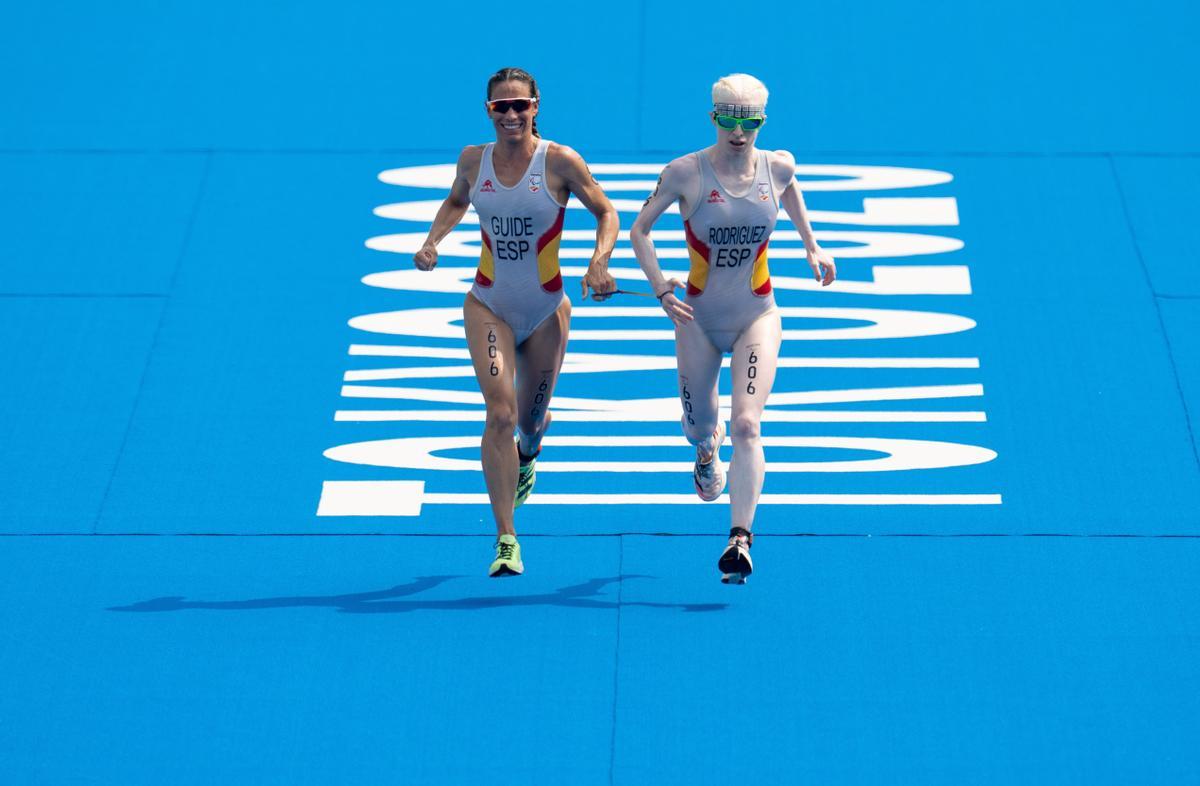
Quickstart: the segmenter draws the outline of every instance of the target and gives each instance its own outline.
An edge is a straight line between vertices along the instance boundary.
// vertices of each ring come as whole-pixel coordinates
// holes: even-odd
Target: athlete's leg
[[[536,459],[540,451],[542,439],[551,422],[550,401],[565,353],[571,306],[569,300],[563,298],[555,312],[550,315],[517,347],[516,391],[518,410],[518,475],[513,507],[519,507],[528,499],[536,482]]]
[[[715,347],[694,319],[675,329],[679,393],[683,410],[682,426],[686,437],[690,443],[697,446],[701,454],[710,455],[715,447],[712,442],[719,418],[718,380],[723,354]]]
[[[517,400],[514,385],[516,348],[512,330],[486,306],[469,293],[464,304],[465,331],[474,369],[486,406],[486,420],[481,446],[482,466],[498,534],[514,534],[513,519],[514,492],[518,473],[518,458],[512,435],[517,425]]]
[[[765,463],[760,434],[761,416],[774,382],[782,333],[780,314],[776,309],[761,316],[740,334],[734,345],[731,363],[732,393],[731,433],[734,452],[730,467],[730,494],[732,525],[749,531],[752,527],[755,511],[764,480]]]
[[[683,416],[681,420],[686,438],[696,447],[696,456],[693,468],[693,486],[698,496],[705,501],[715,501],[725,489],[726,477],[719,455],[719,449],[726,433],[719,416],[718,380],[723,353],[694,320],[676,328],[677,363]]]
[[[556,311],[543,321],[516,350],[516,387],[520,452],[526,457],[536,456],[540,448],[542,438],[550,423],[548,408],[561,367],[566,349],[571,309],[570,301],[565,297]]]

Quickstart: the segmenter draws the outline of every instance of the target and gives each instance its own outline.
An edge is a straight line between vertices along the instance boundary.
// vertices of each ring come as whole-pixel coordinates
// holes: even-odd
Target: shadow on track
[[[327,607],[346,613],[366,614],[407,612],[421,610],[464,611],[503,607],[546,606],[612,610],[624,606],[635,606],[679,610],[687,612],[708,612],[725,610],[728,603],[665,603],[600,599],[602,590],[609,585],[629,579],[654,577],[638,575],[623,575],[614,577],[592,579],[580,584],[563,587],[551,593],[509,596],[478,596],[443,600],[404,599],[463,576],[438,576],[418,577],[409,583],[378,591],[326,596],[296,596],[224,601],[187,600],[182,596],[161,597],[124,606],[110,607],[110,611],[133,612],[163,612],[189,610],[256,610],[305,607]]]

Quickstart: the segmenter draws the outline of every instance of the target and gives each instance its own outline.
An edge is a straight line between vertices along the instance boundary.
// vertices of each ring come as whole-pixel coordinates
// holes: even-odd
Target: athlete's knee
[[[490,432],[496,432],[505,434],[511,437],[518,424],[518,417],[515,405],[511,404],[501,404],[497,405],[489,405],[487,409],[485,429]]]
[[[757,416],[743,413],[733,417],[731,421],[731,436],[734,442],[750,442],[759,440],[761,435],[760,421]]]

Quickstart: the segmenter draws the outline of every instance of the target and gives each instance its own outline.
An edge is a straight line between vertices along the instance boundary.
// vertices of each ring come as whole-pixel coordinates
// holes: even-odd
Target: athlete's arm
[[[467,146],[460,155],[457,164],[455,177],[449,194],[440,207],[433,221],[423,246],[414,255],[414,265],[421,270],[432,270],[437,264],[437,251],[436,246],[462,219],[470,204],[470,192],[473,180],[477,176],[482,155],[482,146]]]
[[[674,290],[685,285],[676,278],[667,279],[662,273],[650,235],[650,231],[658,219],[672,203],[680,200],[682,208],[683,197],[692,193],[691,172],[687,162],[681,159],[669,163],[660,175],[655,189],[645,202],[630,231],[630,240],[638,262],[649,282],[653,293],[658,297],[664,309],[673,322],[681,325],[693,318],[691,306],[675,297]]]
[[[833,258],[818,245],[814,237],[808,218],[801,190],[795,178],[795,161],[790,152],[780,150],[772,153],[772,172],[785,180],[788,184],[781,197],[781,204],[803,239],[806,251],[807,258],[816,280],[828,287],[836,278],[836,266]]]
[[[586,298],[591,286],[594,301],[606,300],[616,288],[615,281],[608,271],[608,264],[619,233],[619,215],[579,154],[570,147],[554,144],[547,152],[548,164],[564,182],[570,194],[574,194],[597,220],[596,244],[588,269],[582,281],[582,298]]]

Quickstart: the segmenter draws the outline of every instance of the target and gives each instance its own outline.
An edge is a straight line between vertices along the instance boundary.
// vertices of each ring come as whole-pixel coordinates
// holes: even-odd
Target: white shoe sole
[[[731,546],[723,553],[718,562],[718,568],[722,573],[722,583],[731,584],[745,584],[748,577],[753,571],[753,564],[748,551]]]

